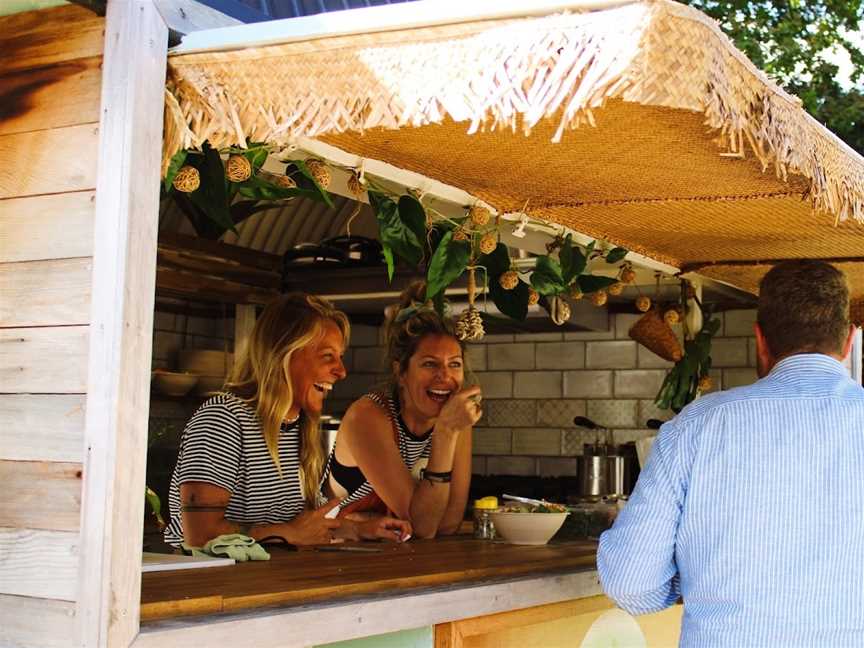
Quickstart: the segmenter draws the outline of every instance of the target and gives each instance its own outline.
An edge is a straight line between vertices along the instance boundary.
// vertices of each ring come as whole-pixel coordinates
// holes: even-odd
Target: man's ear
[[[756,346],[757,360],[758,358],[757,368],[769,368],[773,366],[774,360],[773,354],[770,349],[764,334],[757,321],[754,325],[754,330]]]
[[[848,358],[852,350],[853,345],[855,336],[858,328],[855,324],[850,324],[849,332],[843,348],[841,356],[844,360]]]

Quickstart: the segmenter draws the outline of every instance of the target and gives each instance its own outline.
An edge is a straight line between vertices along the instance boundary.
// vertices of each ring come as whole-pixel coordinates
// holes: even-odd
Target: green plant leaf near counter
[[[160,528],[164,528],[165,526],[164,518],[161,514],[161,501],[157,493],[145,485],[145,501],[149,506]]]

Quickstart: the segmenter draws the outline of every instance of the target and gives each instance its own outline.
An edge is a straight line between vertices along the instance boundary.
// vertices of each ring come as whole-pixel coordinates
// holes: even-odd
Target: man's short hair
[[[779,263],[761,279],[757,320],[771,353],[777,358],[797,353],[814,353],[837,354],[842,353],[849,331],[849,291],[845,275],[831,264],[816,260],[797,260]]]

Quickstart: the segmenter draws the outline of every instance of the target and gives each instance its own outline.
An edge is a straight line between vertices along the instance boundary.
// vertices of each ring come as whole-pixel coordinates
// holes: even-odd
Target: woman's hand
[[[325,516],[339,504],[340,499],[334,498],[318,509],[303,512],[290,521],[281,525],[275,525],[273,530],[276,535],[284,535],[285,539],[296,545],[330,544],[333,540],[335,531],[340,527],[341,523],[339,519],[329,519]],[[276,526],[284,527],[285,533],[281,534],[276,531]]]
[[[355,522],[359,539],[368,540],[382,540],[394,542],[403,542],[409,539],[412,533],[412,527],[410,522],[390,517],[382,516],[374,516],[361,521]]]
[[[464,389],[450,397],[442,408],[435,424],[436,431],[444,431],[454,433],[473,427],[483,414],[480,405],[482,390],[478,384]]]

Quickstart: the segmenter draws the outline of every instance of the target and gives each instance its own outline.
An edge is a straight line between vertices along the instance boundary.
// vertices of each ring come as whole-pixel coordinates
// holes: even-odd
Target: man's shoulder
[[[753,384],[705,394],[685,407],[675,419],[680,422],[706,416],[712,412],[729,404],[751,400],[762,397],[758,381]]]

